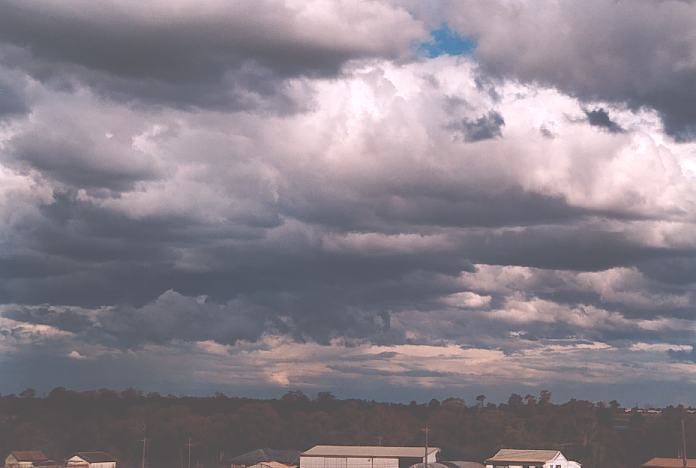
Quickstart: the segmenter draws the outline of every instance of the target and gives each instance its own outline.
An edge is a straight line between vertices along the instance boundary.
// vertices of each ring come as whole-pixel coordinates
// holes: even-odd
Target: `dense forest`
[[[554,403],[548,390],[537,396],[512,394],[506,404],[488,404],[483,394],[470,403],[455,397],[441,401],[433,400],[426,404],[400,404],[358,400],[338,400],[326,391],[311,398],[299,391],[290,391],[277,401],[229,397],[220,393],[210,397],[181,397],[147,394],[131,389],[120,392],[105,390],[76,392],[57,387],[44,397],[39,397],[30,388],[18,395],[0,396],[0,452],[3,457],[11,450],[40,449],[59,461],[78,450],[106,450],[118,457],[122,468],[140,466],[143,438],[147,438],[147,465],[152,468],[178,468],[187,466],[189,438],[191,442],[192,466],[218,468],[222,460],[256,448],[267,447],[304,450],[315,444],[423,445],[424,427],[429,426],[431,445],[441,447],[443,459],[481,461],[502,447],[523,448],[558,448],[587,468],[604,467],[609,468],[636,467],[652,456],[676,456],[681,443],[681,420],[686,419],[687,434],[696,437],[696,417],[681,407],[669,407],[657,414],[626,413],[615,400],[609,403],[573,400],[560,404]],[[696,443],[690,443],[688,450],[691,456],[696,455]]]

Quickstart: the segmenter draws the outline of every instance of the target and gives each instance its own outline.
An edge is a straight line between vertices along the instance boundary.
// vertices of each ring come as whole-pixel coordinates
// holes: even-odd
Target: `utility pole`
[[[424,468],[428,468],[428,454],[429,434],[429,427],[426,423],[425,429],[424,427],[425,437],[425,445]]]
[[[681,420],[682,438],[682,464],[683,468],[687,468],[687,460],[686,445],[685,424],[685,422],[683,416]]]
[[[142,451],[142,455],[141,468],[145,468],[146,454],[146,446],[147,438],[144,437],[142,440],[143,446]]]
[[[188,468],[191,468],[191,448],[192,442],[191,444],[191,439],[189,436],[187,445],[188,447]]]

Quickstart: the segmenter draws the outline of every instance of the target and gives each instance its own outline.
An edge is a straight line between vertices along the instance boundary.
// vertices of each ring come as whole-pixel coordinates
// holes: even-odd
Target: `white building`
[[[435,447],[429,447],[426,460],[425,447],[399,447],[377,446],[340,446],[318,445],[300,454],[300,468],[407,468],[415,463],[424,462],[432,463],[436,462],[440,449]]]
[[[89,452],[78,452],[78,453],[66,460],[66,468],[116,468],[117,460],[111,455],[105,452],[99,451],[93,451]]]
[[[534,450],[512,449],[501,449],[492,457],[485,461],[486,468],[581,468],[580,464],[574,461],[568,461],[561,452],[556,450]]]

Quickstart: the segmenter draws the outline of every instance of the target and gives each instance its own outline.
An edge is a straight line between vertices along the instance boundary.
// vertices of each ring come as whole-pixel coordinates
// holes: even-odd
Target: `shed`
[[[318,445],[300,454],[300,468],[408,468],[416,462],[426,462],[425,447],[366,446]],[[440,449],[436,447],[429,447],[427,455],[427,463],[436,463]]]
[[[87,452],[78,452],[66,461],[66,468],[116,468],[117,461],[115,457],[107,452],[99,451],[89,451]]]

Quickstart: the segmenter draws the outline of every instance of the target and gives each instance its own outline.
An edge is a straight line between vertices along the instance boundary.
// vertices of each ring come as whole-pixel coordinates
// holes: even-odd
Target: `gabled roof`
[[[318,445],[300,454],[304,456],[333,457],[361,457],[384,458],[423,458],[425,454],[425,447],[409,447],[367,446],[350,446],[328,445]],[[436,453],[441,450],[436,447],[429,447],[428,454]]]
[[[486,463],[491,462],[518,462],[543,463],[553,459],[561,453],[557,450],[537,450],[515,449],[500,449],[493,457],[486,460]]]
[[[280,462],[287,465],[298,465],[300,452],[296,450],[281,450],[269,448],[260,448],[235,457],[228,461],[232,464],[244,465],[249,466],[264,462]]]
[[[100,451],[91,451],[87,452],[78,452],[74,455],[81,458],[89,463],[94,463],[115,462],[117,461],[115,457],[110,454],[106,452]]]
[[[37,462],[41,461],[48,460],[48,458],[42,451],[38,450],[31,451],[15,451],[11,452],[12,456],[19,461],[26,462]]]
[[[683,460],[680,458],[664,458],[656,457],[646,462],[641,466],[645,468],[683,468]],[[687,459],[687,468],[696,468],[696,459]]]

